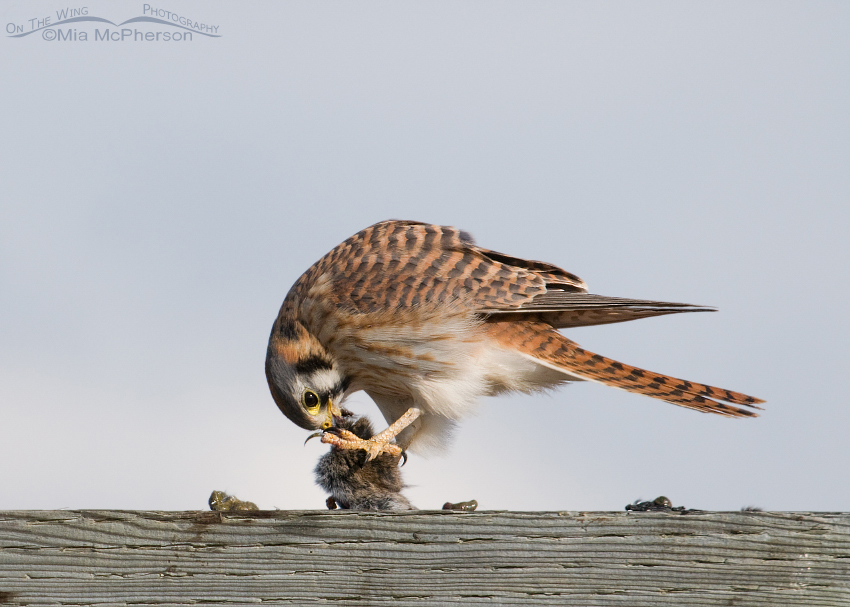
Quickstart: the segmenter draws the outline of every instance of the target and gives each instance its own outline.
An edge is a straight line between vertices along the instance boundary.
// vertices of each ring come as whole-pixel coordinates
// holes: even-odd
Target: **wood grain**
[[[626,606],[688,605],[850,605],[850,513],[705,512],[695,514],[598,512],[456,512],[364,513],[333,511],[281,511],[244,513],[108,511],[0,511],[0,604],[21,605],[220,604],[365,605],[431,606],[451,604]]]

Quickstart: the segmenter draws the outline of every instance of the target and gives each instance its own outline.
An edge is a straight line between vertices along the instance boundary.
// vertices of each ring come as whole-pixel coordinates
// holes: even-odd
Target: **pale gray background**
[[[380,219],[403,218],[461,226],[488,248],[555,263],[583,277],[595,293],[716,305],[720,313],[661,318],[570,332],[582,346],[626,362],[767,398],[761,419],[729,421],[593,384],[573,385],[546,395],[485,399],[444,458],[412,457],[404,470],[413,502],[424,508],[475,497],[485,509],[620,509],[635,498],[666,494],[677,504],[708,509],[850,509],[847,395],[848,211],[850,144],[850,4],[843,2],[538,2],[231,3],[175,2],[157,5],[218,26],[224,37],[183,43],[47,42],[35,35],[0,43],[0,509],[81,508],[202,509],[211,489],[225,489],[267,508],[323,508],[325,494],[313,486],[312,467],[325,448],[277,412],[262,371],[268,333],[284,295],[301,272],[342,239]],[[0,25],[52,14],[64,3],[18,1],[0,5]],[[141,2],[89,2],[89,13],[119,22],[141,14]],[[358,394],[351,407],[378,416],[368,398]]]

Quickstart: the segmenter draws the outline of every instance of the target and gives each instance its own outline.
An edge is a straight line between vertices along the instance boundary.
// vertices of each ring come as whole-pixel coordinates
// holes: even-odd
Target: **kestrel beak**
[[[305,441],[304,444],[305,446],[311,439],[315,438],[320,437],[324,434],[324,431],[318,431],[309,435]]]
[[[339,407],[334,404],[332,399],[329,399],[328,403],[327,412],[327,416],[325,420],[322,424],[322,429],[326,430],[332,427],[335,418],[341,418],[342,413]]]

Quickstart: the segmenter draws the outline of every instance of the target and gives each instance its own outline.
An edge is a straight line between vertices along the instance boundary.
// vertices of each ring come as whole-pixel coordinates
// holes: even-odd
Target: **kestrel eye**
[[[320,402],[318,395],[314,391],[307,389],[302,395],[302,403],[309,414],[314,415],[319,412]]]

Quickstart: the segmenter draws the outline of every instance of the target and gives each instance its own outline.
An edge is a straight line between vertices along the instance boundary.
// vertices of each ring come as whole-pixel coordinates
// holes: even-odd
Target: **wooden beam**
[[[300,605],[320,604],[417,606],[456,604],[623,606],[698,605],[791,605],[850,606],[850,513],[705,512],[693,513],[557,512],[448,512],[360,513],[348,511],[265,511],[250,513],[111,511],[0,511],[0,604],[100,605],[149,603],[183,605],[205,602],[232,605],[266,603]]]

